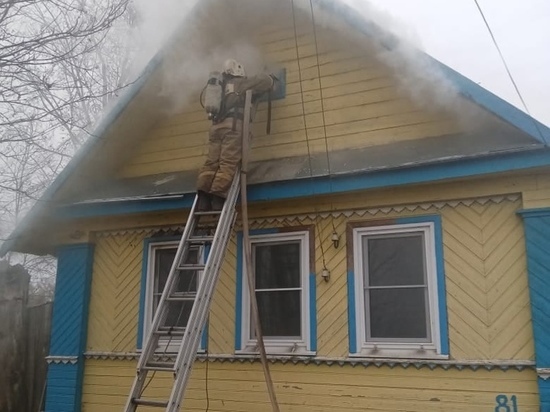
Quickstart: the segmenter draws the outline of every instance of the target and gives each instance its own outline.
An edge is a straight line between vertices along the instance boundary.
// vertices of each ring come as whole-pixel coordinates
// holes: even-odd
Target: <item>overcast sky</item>
[[[370,4],[391,17],[391,26],[404,33],[429,54],[523,110],[521,102],[507,74],[476,5],[474,0],[368,0]],[[478,0],[519,89],[532,115],[550,127],[550,0]],[[343,2],[357,5],[367,0],[343,0]]]

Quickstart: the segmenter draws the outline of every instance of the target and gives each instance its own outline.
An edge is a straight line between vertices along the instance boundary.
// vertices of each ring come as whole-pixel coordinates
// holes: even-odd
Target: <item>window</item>
[[[355,306],[353,310],[355,342],[351,342],[352,354],[368,356],[425,358],[447,355],[446,343],[442,344],[441,334],[447,325],[440,323],[444,320],[439,309],[444,302],[442,267],[440,252],[441,246],[436,244],[436,224],[439,219],[416,219],[415,223],[353,228],[354,286],[354,296]],[[439,226],[437,232],[440,243]]]
[[[309,273],[310,250],[309,245],[309,231],[251,235],[252,263],[255,274],[255,289],[266,350],[273,354],[306,354],[314,350],[315,339],[311,339],[311,332],[316,328],[311,326],[310,307],[315,298],[314,293],[315,276]],[[242,236],[240,236],[240,256],[241,262],[238,272],[239,283],[241,288],[242,303],[238,297],[237,329],[238,333],[236,347],[237,351],[250,352],[258,352],[257,343],[251,311],[249,295],[242,248]]]
[[[169,273],[177,251],[178,241],[167,241],[146,242],[147,263],[146,268],[146,281],[143,323],[143,328],[145,335],[149,332],[154,316],[162,295]],[[169,302],[168,314],[162,326],[167,330],[170,329],[181,332],[187,324],[195,298],[201,271],[182,271],[175,291],[185,299],[180,301]],[[169,352],[174,352],[178,350],[181,336],[174,335],[160,338],[159,349]],[[197,263],[202,260],[202,249],[196,248],[190,250],[187,262],[192,263]],[[205,348],[204,339],[201,347]]]

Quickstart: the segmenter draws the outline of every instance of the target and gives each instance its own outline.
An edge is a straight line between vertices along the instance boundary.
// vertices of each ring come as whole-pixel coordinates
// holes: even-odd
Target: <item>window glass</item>
[[[293,242],[269,243],[264,244],[260,243],[254,245],[253,257],[255,265],[256,285],[256,289],[271,289],[300,287],[300,241],[291,241]]]
[[[364,249],[363,253],[367,258],[368,264],[366,268],[368,272],[368,276],[366,280],[366,284],[373,286],[416,285],[421,285],[425,284],[424,252],[424,242],[422,233],[417,234],[405,235],[391,235],[372,237],[367,237],[363,243]]]
[[[427,341],[429,336],[428,288],[425,259],[424,236],[423,232],[413,233],[363,236],[364,295],[366,328],[366,339],[371,341],[406,340]]]
[[[301,246],[300,241],[284,241],[286,242],[253,243],[253,257],[255,272],[256,294],[262,327],[262,331],[265,337],[288,337],[297,338],[301,337],[302,294],[301,285]],[[250,337],[255,338],[253,319],[250,319],[251,330]]]
[[[198,273],[195,269],[194,271],[180,271],[176,291],[187,300],[184,301],[168,302],[168,315],[162,326],[173,326],[182,327],[186,326],[191,312],[198,284]],[[152,317],[155,314],[173,262],[176,254],[176,247],[162,248],[159,247],[154,250],[154,263],[155,261],[154,272],[153,309]],[[191,249],[186,263],[197,263],[200,255],[198,249]]]
[[[415,288],[411,289],[380,289],[370,290],[370,296],[365,296],[366,302],[369,302],[370,316],[370,336],[373,338],[413,338],[426,339],[428,332],[426,322],[427,321],[425,288]]]
[[[265,337],[300,337],[301,333],[301,324],[300,319],[301,313],[300,290],[292,291],[268,291],[256,292],[257,299],[263,333]]]

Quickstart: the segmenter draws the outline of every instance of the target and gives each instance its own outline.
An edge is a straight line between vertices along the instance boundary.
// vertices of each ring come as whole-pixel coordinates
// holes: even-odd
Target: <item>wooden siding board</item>
[[[284,65],[287,70],[287,97],[283,100],[274,102],[272,135],[255,143],[251,154],[252,160],[259,161],[270,158],[302,155],[308,152],[308,145],[303,142],[309,138],[324,139],[325,135],[339,138],[332,141],[311,141],[310,153],[320,153],[327,149],[338,150],[453,133],[459,128],[439,113],[428,113],[417,107],[397,89],[396,83],[383,64],[374,61],[363,54],[370,50],[368,43],[353,51],[343,49],[332,33],[323,29],[317,33],[317,46],[313,42],[313,33],[310,21],[303,29],[296,42],[293,30],[287,33],[277,31],[264,37],[260,35],[263,50],[271,61]],[[194,170],[200,166],[206,153],[206,138],[209,125],[197,102],[193,101],[183,112],[161,122],[138,149],[133,159],[121,169],[120,176],[129,177],[185,170]],[[264,136],[266,112],[264,105],[259,111],[254,129],[258,137]],[[321,104],[321,89],[324,99]]]
[[[496,395],[503,393],[517,394],[522,411],[537,411],[538,405],[536,374],[532,371],[469,371],[389,368],[337,367],[274,364],[272,368],[276,390],[282,407],[286,410],[325,411],[364,410],[372,409],[391,411],[395,410],[422,411],[456,410],[494,408]],[[259,364],[231,364],[209,363],[208,394],[212,410],[229,411],[270,410],[262,372]],[[130,385],[135,366],[135,362],[119,361],[126,367],[116,367],[118,361],[87,361],[86,389],[84,395],[84,410],[89,412],[104,411],[104,407],[122,406],[127,393],[125,387]],[[183,407],[200,410],[205,407],[205,364],[197,363]],[[162,389],[166,389],[167,379],[152,385],[152,394],[158,395]],[[399,397],[394,396],[399,389]]]

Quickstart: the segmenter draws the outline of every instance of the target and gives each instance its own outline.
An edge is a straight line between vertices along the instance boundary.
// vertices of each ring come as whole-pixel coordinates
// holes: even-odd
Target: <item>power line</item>
[[[502,52],[500,48],[493,32],[485,16],[483,11],[480,6],[478,0],[474,0],[474,1],[479,12],[490,35],[494,45],[498,52],[501,60],[509,77],[522,104],[524,108],[527,113],[531,117],[534,124],[543,142],[545,142],[545,140],[537,122],[532,116],[528,107],[511,72]]]

